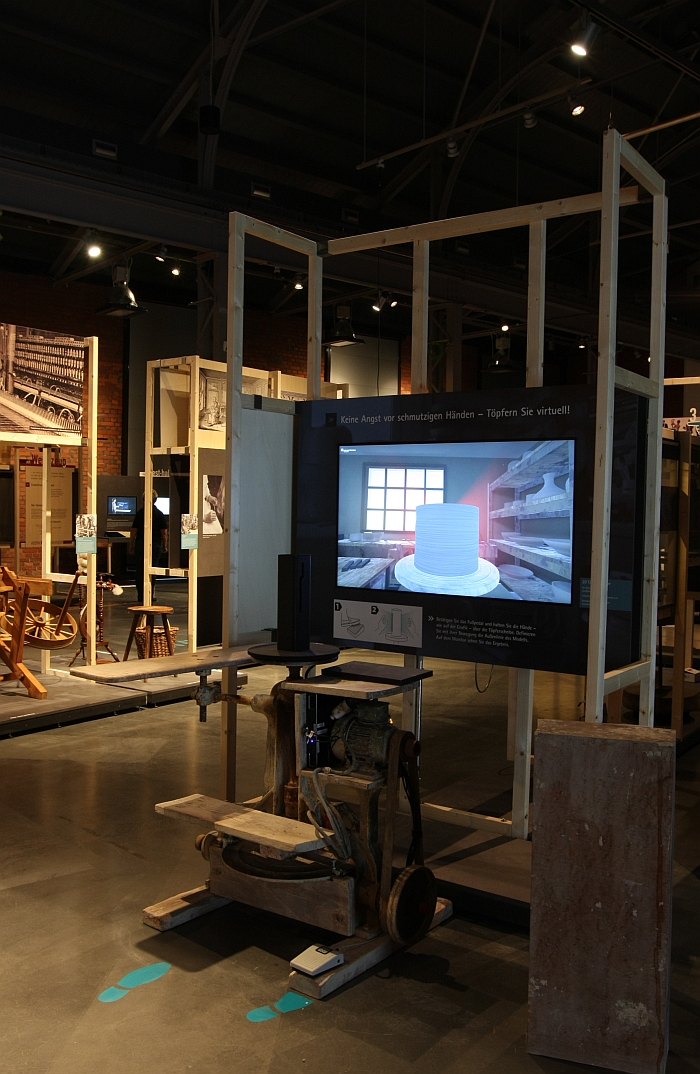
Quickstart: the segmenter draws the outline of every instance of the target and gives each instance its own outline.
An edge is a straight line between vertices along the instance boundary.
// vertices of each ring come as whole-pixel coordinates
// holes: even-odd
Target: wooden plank
[[[155,804],[155,811],[162,815],[179,819],[184,818],[199,823],[204,822],[211,825],[220,820],[236,814],[250,812],[247,807],[200,794],[193,794],[182,798]]]
[[[675,737],[672,730],[541,720],[535,739],[536,770],[533,833],[528,1052],[563,1060],[637,1074],[663,1074],[668,1046],[668,998],[671,963],[671,917],[675,759]]]
[[[620,143],[620,155],[623,166],[636,181],[652,195],[664,195],[664,180],[648,161],[623,137]]]
[[[142,914],[143,923],[159,931],[166,931],[229,904],[231,900],[223,896],[211,894],[207,883],[143,909]]]
[[[215,829],[223,834],[255,843],[291,854],[298,854],[323,849],[325,845],[324,839],[317,836],[312,824],[243,807],[237,813],[234,805],[229,815],[214,822]],[[328,837],[332,838],[333,832],[321,829]]]
[[[624,667],[606,672],[604,676],[603,691],[604,696],[626,687],[634,683],[641,681],[643,677],[649,673],[650,661],[648,659],[638,661]]]
[[[615,386],[632,393],[650,399],[657,398],[659,393],[659,383],[647,377],[642,376],[617,365],[615,367]]]
[[[189,672],[198,674],[216,668],[255,666],[256,662],[248,655],[247,651],[231,647],[200,650],[194,654],[182,653],[171,656],[141,660],[130,660],[126,662],[100,665],[93,667],[71,667],[71,674],[98,682],[111,683],[120,683],[150,677],[173,675]],[[234,676],[232,684],[235,690],[236,681]]]
[[[313,241],[295,233],[290,232],[253,217],[242,214],[235,214],[241,217],[245,233],[256,235],[277,245],[313,256],[317,253],[317,244]]]
[[[355,902],[354,879],[350,877],[334,877],[311,880],[280,880],[251,876],[230,868],[223,862],[221,849],[213,845],[210,852],[210,890],[215,894],[336,933],[351,937],[355,930]]]
[[[529,229],[528,305],[527,310],[526,375],[526,387],[541,387],[543,380],[543,361],[545,297],[546,235],[547,220],[543,219],[532,222]]]
[[[517,668],[517,687],[515,717],[514,763],[511,835],[515,838],[527,839],[529,834],[530,784],[533,714],[534,670]]]
[[[324,680],[304,680],[295,682],[285,682],[285,690],[294,693],[304,693],[351,698],[359,700],[371,700],[390,696],[415,689],[418,684],[414,683],[406,684],[390,684],[356,681],[340,681],[335,683]]]
[[[421,806],[421,812],[423,819],[435,820],[465,828],[493,832],[502,835],[511,835],[512,822],[510,818],[490,816],[469,811],[422,801]],[[399,806],[399,811],[410,815],[410,807],[404,799],[400,799]]]
[[[601,215],[600,282],[594,483],[586,702],[586,721],[602,723],[607,619],[607,596],[608,592],[613,423],[614,417],[615,357],[617,346],[617,279],[620,193],[620,134],[613,129],[605,131],[603,139],[603,195]]]
[[[288,988],[314,999],[322,999],[384,960],[396,951],[401,949],[401,945],[396,943],[383,933],[377,936],[362,942],[357,934],[350,938],[335,945],[334,949],[343,952],[344,960],[342,965],[324,974],[312,977],[293,970],[289,976]],[[438,898],[431,930],[452,916],[453,911],[451,901],[442,898]]]
[[[355,252],[422,240],[438,240],[529,225],[533,222],[600,210],[603,203],[602,191],[584,195],[441,220],[437,220],[356,236],[348,236],[328,241],[328,251],[331,255]],[[639,200],[637,187],[631,186],[620,191],[620,205],[633,205]]]
[[[411,394],[427,393],[428,388],[427,350],[428,344],[429,269],[429,242],[425,240],[418,240],[413,243],[412,329],[411,358]]]

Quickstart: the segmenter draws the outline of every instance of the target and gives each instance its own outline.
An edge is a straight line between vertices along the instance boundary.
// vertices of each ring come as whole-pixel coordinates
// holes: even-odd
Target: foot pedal
[[[330,970],[344,963],[344,954],[324,946],[316,946],[312,945],[290,961],[291,968],[313,977]]]

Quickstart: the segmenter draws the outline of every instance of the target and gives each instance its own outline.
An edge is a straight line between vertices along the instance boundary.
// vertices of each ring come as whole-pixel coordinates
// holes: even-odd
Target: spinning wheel
[[[76,639],[78,628],[75,620],[66,609],[38,599],[30,599],[27,604],[25,621],[23,629],[25,644],[43,650],[59,649],[70,645]],[[10,604],[0,619],[0,624],[10,635],[14,631],[17,606],[16,601]]]

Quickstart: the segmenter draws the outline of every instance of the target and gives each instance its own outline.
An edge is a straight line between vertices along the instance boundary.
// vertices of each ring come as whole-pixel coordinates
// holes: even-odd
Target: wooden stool
[[[127,661],[137,629],[145,618],[146,639],[144,659],[154,656],[153,649],[154,623],[156,615],[160,614],[170,656],[174,654],[174,645],[170,631],[170,625],[168,619],[168,615],[173,612],[173,607],[157,605],[135,605],[128,608],[133,615],[131,627],[123,659]]]

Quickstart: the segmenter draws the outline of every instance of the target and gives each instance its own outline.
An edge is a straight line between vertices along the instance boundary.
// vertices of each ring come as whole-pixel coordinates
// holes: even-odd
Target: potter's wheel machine
[[[319,999],[382,960],[399,947],[415,943],[436,923],[451,914],[450,904],[437,899],[435,877],[424,864],[417,761],[420,747],[413,734],[392,724],[387,699],[413,689],[429,671],[369,663],[337,665],[316,676],[308,674],[317,666],[337,660],[338,648],[309,643],[302,618],[274,645],[255,646],[248,652],[257,662],[286,665],[288,677],[275,685],[269,695],[236,696],[236,701],[266,716],[268,722],[264,795],[241,806],[197,794],[155,806],[160,814],[209,822],[210,830],[197,836],[196,846],[210,865],[208,885],[144,910],[144,922],[165,929],[231,900],[274,912],[346,937],[331,948],[334,967],[315,976],[296,970],[290,975],[290,988]],[[393,867],[395,816],[402,789],[411,807],[412,838],[404,866],[395,877]],[[209,688],[208,701],[226,699]],[[382,796],[384,807],[381,833],[379,807]]]

